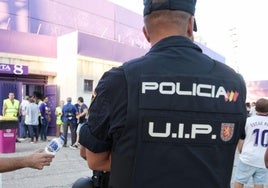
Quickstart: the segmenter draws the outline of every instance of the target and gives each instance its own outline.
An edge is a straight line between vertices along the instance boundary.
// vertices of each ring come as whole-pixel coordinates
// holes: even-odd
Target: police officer
[[[230,187],[230,183],[236,146],[239,138],[242,134],[247,115],[245,106],[246,90],[243,78],[227,66],[210,58],[202,53],[201,49],[192,41],[195,24],[194,16],[196,0],[144,0],[144,26],[143,31],[146,38],[151,44],[152,48],[145,56],[126,62],[121,67],[112,69],[104,74],[95,90],[96,96],[89,109],[89,120],[87,125],[83,126],[80,132],[81,156],[87,159],[89,167],[94,170],[110,171],[109,188],[132,188],[195,187],[218,188],[225,188]]]

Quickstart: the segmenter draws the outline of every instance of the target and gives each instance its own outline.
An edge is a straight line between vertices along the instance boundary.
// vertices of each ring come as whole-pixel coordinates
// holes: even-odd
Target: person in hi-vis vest
[[[7,99],[4,99],[3,104],[2,115],[6,117],[18,117],[19,111],[19,101],[15,99],[15,97],[14,93],[10,92]]]
[[[19,102],[15,97],[14,93],[10,92],[7,99],[4,99],[3,102],[2,115],[5,117],[18,117],[19,113],[19,107],[20,103]],[[20,142],[21,141],[16,138],[16,142]]]

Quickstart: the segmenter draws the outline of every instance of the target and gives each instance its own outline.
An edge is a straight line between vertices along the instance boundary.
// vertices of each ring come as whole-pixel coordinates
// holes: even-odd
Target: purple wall
[[[82,33],[78,33],[78,54],[86,56],[94,57],[109,60],[121,62],[124,62],[131,59],[144,55],[148,51],[141,48],[131,46],[122,44],[115,41],[108,40],[101,38],[89,35]]]
[[[145,53],[145,49],[149,49],[149,45],[142,33],[143,20],[142,16],[112,3],[107,0],[59,0],[55,1],[51,0],[10,0],[0,3],[0,26],[5,25],[10,17],[10,24],[8,29],[24,32],[36,33],[53,36],[59,36],[76,31],[80,33],[78,38],[79,42],[78,51],[79,54],[122,62]],[[24,44],[15,46],[16,40],[10,44],[15,47],[15,52],[17,47],[27,54],[31,53],[38,54],[32,51],[35,47],[34,36],[32,35],[30,44],[26,44],[32,47],[28,50],[23,48]],[[225,58],[200,45],[204,52],[210,56],[222,62],[225,62]],[[46,55],[46,50],[53,49],[56,54],[56,50],[44,43],[47,49],[42,49]],[[121,52],[123,48],[124,53]],[[20,40],[25,39],[25,37]]]
[[[6,30],[1,30],[0,28],[0,52],[12,53],[28,55],[46,57],[56,58],[57,56],[57,39],[56,37],[41,35],[26,33],[19,32]]]
[[[26,33],[4,30],[0,30],[0,52],[28,55],[53,58],[57,58],[57,39],[56,37]],[[78,33],[78,46],[77,53],[81,55],[92,57],[101,58],[107,60],[123,62],[133,58],[138,57],[145,54],[147,51],[141,48],[136,47],[127,45],[114,41],[101,38],[83,33]]]
[[[58,97],[57,89],[57,85],[46,85],[45,88],[45,96],[49,97],[48,98],[48,105],[51,110],[51,122],[49,123],[48,130],[48,135],[55,135],[56,133],[56,121],[55,110],[57,106],[59,103],[57,100],[59,96]]]
[[[130,45],[142,45],[145,40],[141,31],[143,24],[142,16],[114,4],[106,0],[59,0],[55,1],[49,0],[7,0],[9,1],[0,2],[0,28],[5,29],[9,19],[10,19],[8,29],[23,32],[37,33],[46,35],[59,36],[76,31],[89,34],[94,35],[113,40],[120,40],[120,41]]]

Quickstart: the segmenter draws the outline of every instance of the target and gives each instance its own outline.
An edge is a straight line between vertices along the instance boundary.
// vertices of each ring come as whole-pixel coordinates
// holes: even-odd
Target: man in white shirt
[[[255,109],[257,114],[247,118],[245,129],[245,140],[239,140],[238,149],[240,153],[239,158],[239,162],[236,171],[234,188],[243,188],[248,181],[251,176],[253,178],[254,188],[263,188],[266,183],[267,177],[267,170],[265,165],[264,156],[267,147],[268,119],[268,100],[261,97],[256,103]]]
[[[20,119],[21,117],[20,122],[20,127],[19,132],[20,140],[22,140],[26,138],[27,136],[27,126],[25,124],[26,109],[28,104],[29,104],[29,96],[25,96],[20,105],[19,109]]]

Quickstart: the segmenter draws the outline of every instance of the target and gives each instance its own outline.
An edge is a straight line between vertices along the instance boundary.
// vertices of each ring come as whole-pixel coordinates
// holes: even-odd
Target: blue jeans
[[[19,133],[20,133],[19,136],[21,138],[26,138],[27,134],[26,136],[27,128],[25,124],[25,116],[21,116],[20,126]]]
[[[36,139],[37,142],[38,140],[39,135],[38,130],[38,125],[27,125],[29,132],[32,143],[34,140],[34,136]]]
[[[41,140],[46,141],[47,140],[47,136],[48,122],[46,118],[42,118],[44,119],[41,119],[41,123],[40,134]]]
[[[64,144],[66,147],[68,135],[68,127],[70,127],[71,135],[71,145],[73,145],[76,141],[76,130],[77,126],[76,123],[72,122],[67,122],[69,121],[63,123],[63,132],[65,139]]]

